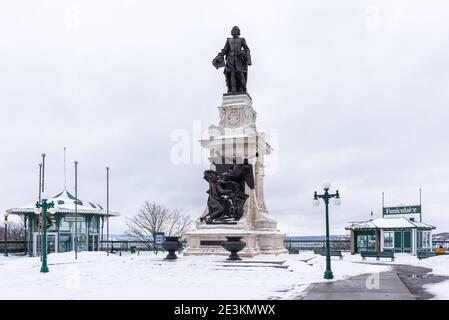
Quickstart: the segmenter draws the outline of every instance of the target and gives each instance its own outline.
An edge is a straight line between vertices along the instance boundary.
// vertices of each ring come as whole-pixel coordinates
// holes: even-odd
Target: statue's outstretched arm
[[[232,193],[233,192],[232,190],[223,188],[218,184],[217,187],[217,192],[218,190],[219,194],[224,195],[228,195]]]
[[[228,54],[230,47],[228,42],[227,40],[224,47],[213,60],[212,62],[213,66],[217,68],[217,69],[225,66],[224,56]]]

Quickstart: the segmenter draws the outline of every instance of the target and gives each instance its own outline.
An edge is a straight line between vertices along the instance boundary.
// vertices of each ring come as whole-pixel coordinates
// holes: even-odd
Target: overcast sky
[[[374,0],[246,1],[117,1],[113,0],[95,1],[1,1],[0,6],[0,140],[2,151],[0,163],[0,204],[3,209],[24,205],[37,199],[40,153],[46,152],[46,184],[51,195],[61,191],[64,185],[63,147],[67,147],[68,190],[73,191],[73,160],[79,160],[79,198],[105,204],[105,166],[111,166],[111,209],[123,215],[111,222],[111,232],[123,232],[125,218],[138,210],[146,199],[179,209],[195,218],[201,214],[206,204],[206,184],[202,178],[206,163],[174,164],[169,154],[175,143],[169,137],[180,130],[192,135],[192,152],[198,148],[194,127],[200,122],[204,131],[210,124],[218,124],[218,106],[225,88],[223,72],[212,67],[211,61],[223,46],[233,25],[238,25],[252,52],[248,88],[258,115],[257,128],[266,130],[278,163],[265,179],[266,201],[269,211],[279,222],[280,229],[290,235],[315,235],[324,233],[324,209],[312,207],[312,197],[323,179],[329,179],[341,191],[342,207],[331,206],[332,233],[343,233],[347,222],[369,219],[372,209],[376,218],[381,215],[381,192],[385,192],[387,205],[419,203],[419,187],[423,192],[423,221],[437,226],[437,231],[449,231],[449,41],[449,5],[447,1]]]

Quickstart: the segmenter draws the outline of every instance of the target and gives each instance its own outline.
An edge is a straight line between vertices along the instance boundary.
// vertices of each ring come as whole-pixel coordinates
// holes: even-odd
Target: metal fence
[[[129,251],[132,246],[141,251],[150,251],[154,250],[154,243],[151,241],[109,241],[109,249],[115,251]],[[321,248],[325,246],[325,241],[323,240],[314,241],[306,240],[284,240],[284,246],[290,251],[305,251],[312,250],[315,248]],[[350,240],[330,240],[331,248],[335,250],[350,251]],[[101,241],[100,249],[106,251],[107,241]],[[186,246],[186,242],[183,242],[184,247]]]
[[[9,253],[25,253],[26,242],[22,240],[8,240],[7,243],[7,249]],[[0,250],[2,252],[3,252],[5,248],[5,242],[4,240],[0,242],[1,247]]]
[[[309,240],[285,240],[284,243],[285,248],[289,250],[290,253],[295,253],[301,251],[309,251],[317,248],[321,248],[325,247],[325,240],[317,240],[313,241]],[[331,249],[336,250],[346,251],[350,251],[350,240],[330,240],[330,245]]]
[[[116,251],[131,251],[132,246],[139,251],[148,251],[161,250],[160,246],[155,246],[153,241],[143,241],[119,240],[109,241],[103,240],[105,241],[100,241],[100,250],[105,251],[108,249],[113,252]]]
[[[108,249],[113,252],[118,251],[124,251],[122,252],[131,251],[132,246],[136,251],[147,251],[162,250],[160,245],[155,246],[153,241],[142,241],[120,240],[116,240],[112,241],[100,241],[100,245],[99,250],[104,251]],[[288,240],[284,242],[284,246],[291,252],[312,250],[315,248],[320,248],[325,245],[325,241],[295,240]],[[8,252],[13,253],[25,253],[25,241],[7,241]],[[331,248],[337,250],[350,251],[350,240],[331,240]],[[4,251],[4,241],[2,241],[0,250]],[[186,242],[183,242],[183,246],[186,247]]]
[[[116,241],[109,241],[109,251],[131,251],[132,246],[137,251],[147,251],[162,250],[160,245],[155,246],[152,241],[136,241],[124,240],[120,241],[114,240]],[[309,240],[286,240],[284,243],[285,248],[289,250],[290,253],[297,253],[300,251],[309,251],[318,248],[325,247],[325,240],[317,240],[313,241]],[[7,240],[7,249],[9,253],[25,253],[26,246],[26,242],[22,240]],[[350,240],[331,240],[330,245],[332,250],[350,251]],[[441,246],[447,251],[449,251],[449,241],[433,241],[433,250]],[[107,241],[101,241],[99,250],[103,251],[107,251]],[[5,241],[0,241],[0,252],[4,252],[5,245]],[[183,246],[186,247],[186,242],[183,242]]]

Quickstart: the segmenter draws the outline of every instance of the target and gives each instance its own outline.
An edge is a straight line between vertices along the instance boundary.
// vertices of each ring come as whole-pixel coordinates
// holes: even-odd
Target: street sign
[[[154,238],[154,244],[157,245],[161,245],[164,241],[165,240],[165,236],[164,232],[155,232],[153,236]]]
[[[384,207],[383,210],[383,215],[390,215],[409,214],[420,214],[421,212],[421,206],[419,205],[416,205],[412,206],[408,206],[388,207]]]
[[[73,216],[68,216],[64,217],[64,219],[66,222],[75,222],[75,218],[77,222],[84,222],[84,217],[78,216],[77,217]]]

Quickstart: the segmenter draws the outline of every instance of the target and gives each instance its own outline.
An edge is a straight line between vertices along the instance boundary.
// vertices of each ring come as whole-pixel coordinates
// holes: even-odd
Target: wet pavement
[[[432,269],[407,265],[391,265],[392,269],[391,271],[377,273],[365,274],[349,278],[344,280],[332,281],[313,284],[309,286],[299,299],[308,300],[416,300],[424,300],[433,298],[434,297],[423,288],[428,284],[438,283],[449,279],[449,277],[439,276],[431,274]]]
[[[306,291],[303,300],[415,300],[415,296],[412,294],[394,271],[387,271],[378,273],[366,274],[360,275],[343,280],[334,281],[312,284]]]
[[[431,274],[432,269],[428,268],[412,266],[408,265],[393,265],[393,269],[404,283],[412,294],[419,300],[423,300],[432,299],[433,295],[426,291],[424,288],[425,285],[438,283],[444,281],[449,280],[449,277]]]

